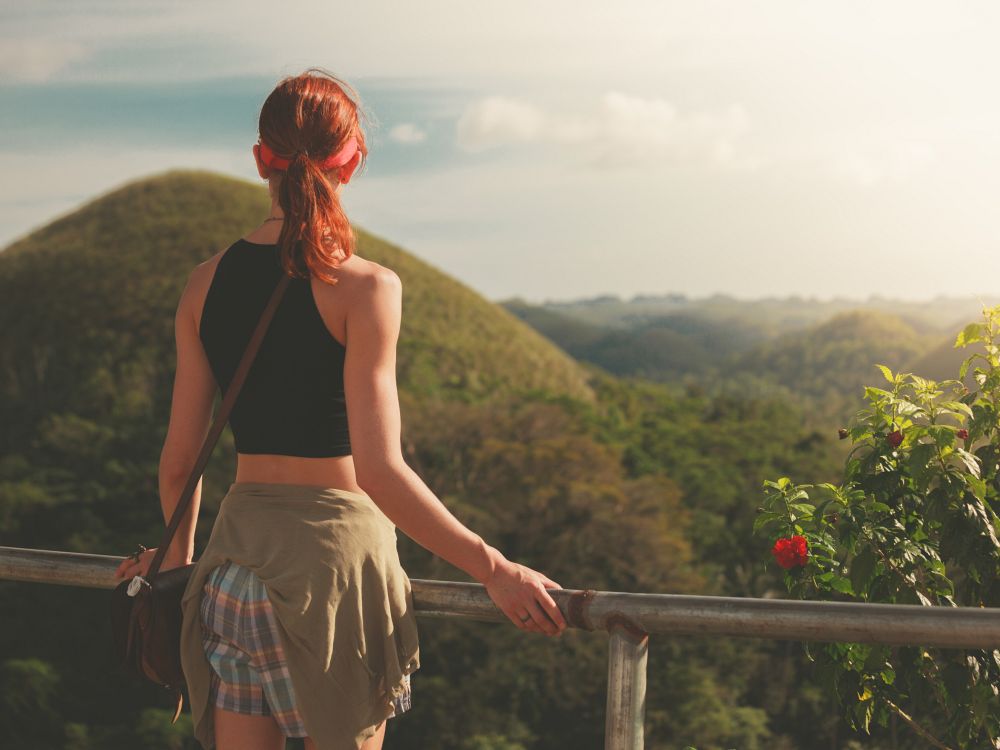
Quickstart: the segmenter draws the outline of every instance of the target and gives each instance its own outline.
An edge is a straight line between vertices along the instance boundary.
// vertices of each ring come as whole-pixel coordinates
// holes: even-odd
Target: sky
[[[681,293],[697,297],[720,293],[747,299],[774,296],[930,299],[940,295],[991,295],[1000,291],[1000,95],[1000,45],[995,44],[1000,5],[991,2],[935,3],[908,0],[768,1],[587,0],[366,2],[351,5],[325,2],[39,0],[30,4],[0,0],[0,247],[106,191],[171,168],[204,168],[258,182],[251,154],[260,105],[278,80],[317,64],[353,84],[370,116],[368,167],[342,191],[344,207],[356,225],[411,251],[491,299],[562,300],[595,296]]]

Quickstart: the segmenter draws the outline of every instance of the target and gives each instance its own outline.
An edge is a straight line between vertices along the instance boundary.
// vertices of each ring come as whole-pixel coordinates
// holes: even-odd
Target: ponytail
[[[352,226],[340,203],[339,195],[318,165],[304,151],[299,151],[291,159],[278,187],[278,200],[285,218],[278,241],[282,266],[289,275],[307,278],[312,275],[331,285],[337,282],[333,273],[343,261],[354,253],[356,240]]]

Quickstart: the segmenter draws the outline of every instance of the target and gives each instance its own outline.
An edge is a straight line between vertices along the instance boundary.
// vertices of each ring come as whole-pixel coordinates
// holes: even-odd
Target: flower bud
[[[963,440],[967,440],[969,436],[968,430],[963,428],[956,431],[956,437]]]
[[[903,439],[903,435],[900,430],[896,430],[888,434],[887,439],[888,443],[894,448],[898,447],[902,443]]]

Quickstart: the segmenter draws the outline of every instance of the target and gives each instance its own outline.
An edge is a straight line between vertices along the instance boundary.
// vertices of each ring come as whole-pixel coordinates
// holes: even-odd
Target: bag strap
[[[241,388],[278,305],[290,281],[290,277],[283,272],[282,276],[272,294],[262,314],[225,394],[224,398],[181,495],[161,543],[147,572],[146,580],[150,583],[159,570],[168,548],[184,514],[189,506],[195,490],[210,456],[227,422]]]

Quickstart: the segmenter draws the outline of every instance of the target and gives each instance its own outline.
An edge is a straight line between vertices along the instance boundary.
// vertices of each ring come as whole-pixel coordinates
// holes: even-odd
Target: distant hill
[[[270,204],[263,186],[203,171],[173,171],[127,184],[38,229],[0,252],[0,397],[0,425],[30,426],[38,418],[86,403],[97,412],[114,404],[117,388],[144,395],[133,397],[135,413],[166,408],[163,397],[170,394],[174,354],[173,315],[189,270],[257,225]],[[480,399],[524,389],[541,389],[586,399],[592,398],[584,368],[498,305],[390,243],[359,229],[357,254],[394,268],[404,285],[404,321],[399,344],[399,386],[410,395]],[[0,438],[8,445],[19,437],[0,427]]]
[[[580,308],[571,304],[538,306],[510,299],[505,306],[572,355],[617,375],[669,382],[693,379],[702,386],[747,389],[748,394],[776,385],[809,401],[811,412],[840,420],[859,408],[863,386],[882,381],[875,364],[884,364],[895,370],[904,369],[931,377],[956,377],[963,354],[951,349],[955,333],[944,334],[948,324],[932,324],[932,315],[900,317],[880,309],[852,309],[802,327],[802,321],[810,316],[795,317],[791,301],[783,307],[770,301],[739,303],[712,297],[711,309],[684,306],[683,297],[625,303],[612,297],[579,302]],[[650,313],[656,305],[676,307],[675,313],[646,318],[635,311],[645,305]],[[626,306],[634,308],[630,316],[621,315]],[[776,335],[775,329],[791,326],[790,330]],[[970,311],[967,323],[979,315]],[[944,306],[945,314],[950,314],[952,306]],[[737,314],[741,303],[746,314]],[[939,346],[944,335],[949,339]]]
[[[984,353],[984,348],[981,344],[958,348],[954,346],[958,334],[962,327],[956,327],[955,333],[945,338],[936,346],[929,351],[905,365],[904,370],[937,381],[959,378],[961,363],[975,352]],[[964,381],[970,389],[976,388],[973,377],[973,370],[971,366]]]
[[[573,316],[548,308],[529,304],[520,299],[514,299],[500,303],[503,307],[560,347],[574,356],[583,359],[579,354],[598,342],[610,333],[621,333],[622,329],[617,328],[611,331],[606,326],[589,322]]]
[[[532,306],[520,300],[509,300],[504,306],[577,359],[595,364],[611,373],[622,376],[634,376],[663,381],[677,380],[687,375],[700,375],[721,364],[731,355],[744,351],[765,339],[767,335],[758,327],[746,324],[738,318],[723,320],[680,312],[655,318],[634,320],[628,327],[617,325],[601,325],[549,307]]]
[[[812,399],[830,412],[837,411],[841,405],[853,404],[860,408],[860,396],[864,385],[879,384],[883,378],[874,366],[881,363],[896,371],[929,350],[939,336],[919,332],[898,317],[873,310],[857,310],[838,315],[819,325],[800,332],[790,333],[762,345],[736,358],[729,370],[770,378],[797,393]]]
[[[885,313],[898,317],[919,332],[950,331],[953,322],[979,319],[982,306],[1000,304],[1000,297],[982,299],[978,297],[939,297],[924,301],[906,301],[874,296],[866,300],[844,299],[820,300],[795,296],[784,298],[739,299],[725,294],[718,294],[702,298],[690,298],[682,294],[640,295],[627,300],[611,295],[567,301],[548,301],[534,306],[594,325],[615,328],[633,328],[664,317],[680,315],[705,319],[724,324],[737,321],[769,338],[822,323],[841,313],[862,309]]]
[[[954,350],[955,335],[964,325],[980,319],[983,306],[993,301],[977,298],[936,298],[923,303],[874,298],[865,303],[840,299],[821,301],[801,298],[740,300],[722,294],[696,300],[678,294],[637,296],[628,301],[614,296],[535,304],[517,298],[503,302],[504,306],[573,356],[621,376],[636,376],[658,381],[675,382],[691,378],[704,385],[733,383],[734,378],[750,377],[743,385],[775,383],[805,397],[847,404],[843,397],[857,397],[862,385],[880,381],[873,365],[880,363],[936,379],[957,378],[959,365],[973,350]]]

